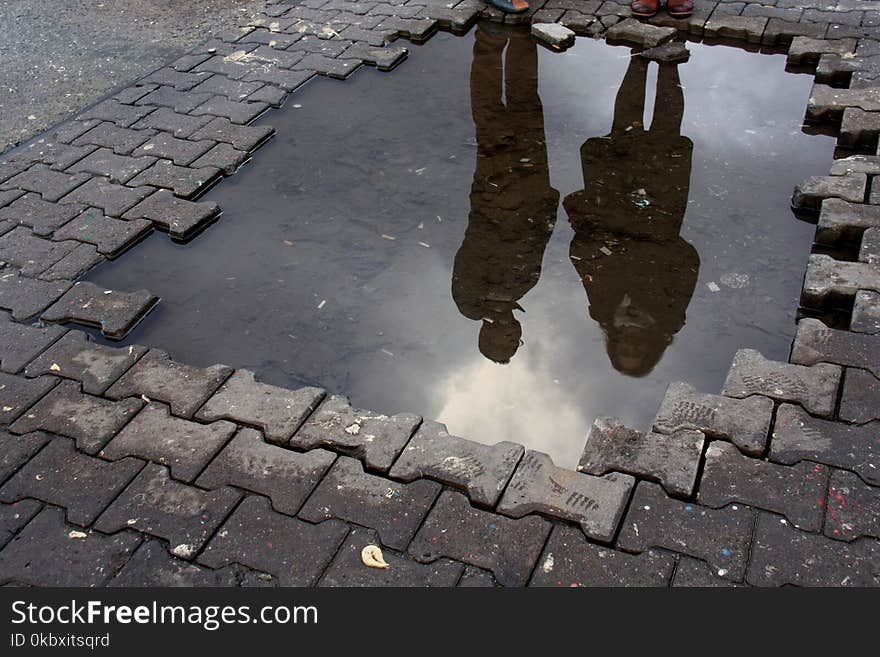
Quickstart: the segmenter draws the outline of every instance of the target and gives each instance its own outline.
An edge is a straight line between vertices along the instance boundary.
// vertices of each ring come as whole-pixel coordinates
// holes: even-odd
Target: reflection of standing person
[[[590,316],[600,324],[606,334],[606,347],[613,367],[626,375],[641,376],[650,373],[685,322],[685,313],[696,283],[699,266],[699,253],[679,235],[687,205],[693,143],[680,133],[684,109],[684,99],[676,64],[660,63],[654,114],[650,129],[643,126],[648,60],[634,54],[617,96],[612,131],[607,137],[589,139],[581,148],[584,190],[569,195],[563,202],[575,233],[570,248],[570,256],[588,295]]]
[[[555,224],[559,193],[550,186],[542,107],[538,92],[537,46],[528,33],[480,24],[477,29],[470,83],[473,119],[476,127],[477,151],[468,228],[453,265],[452,295],[461,313],[468,319],[483,321],[478,346],[485,357],[506,364],[520,345],[521,327],[513,312],[522,309],[518,302],[539,280],[544,251]]]

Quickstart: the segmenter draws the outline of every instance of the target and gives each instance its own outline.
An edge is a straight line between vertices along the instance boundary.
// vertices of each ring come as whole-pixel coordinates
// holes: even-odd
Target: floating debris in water
[[[612,251],[608,248],[606,246],[602,246],[599,250],[605,255],[608,256],[612,255]]]
[[[650,202],[648,198],[646,198],[647,194],[646,190],[642,188],[635,190],[628,195],[633,204],[640,209],[644,209],[650,206]]]
[[[386,234],[382,234],[381,237],[384,239],[392,241],[396,240],[396,238],[397,237]]]
[[[431,248],[429,244],[419,241],[421,242],[418,242],[419,245],[425,248]]]
[[[720,287],[714,282],[710,282],[706,284],[708,288],[711,292],[718,292],[720,291]]]
[[[322,309],[325,305],[326,304],[326,300],[322,300],[318,305],[317,308],[318,310]]]

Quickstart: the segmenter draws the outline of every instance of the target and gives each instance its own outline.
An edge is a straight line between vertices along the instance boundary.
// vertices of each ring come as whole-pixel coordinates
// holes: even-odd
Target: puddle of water
[[[295,94],[283,110],[263,118],[279,132],[250,165],[207,195],[224,209],[221,220],[186,246],[157,235],[88,276],[101,285],[127,291],[147,286],[164,301],[126,340],[163,348],[180,360],[203,365],[219,362],[255,370],[264,381],[280,385],[316,384],[349,396],[357,406],[390,413],[410,410],[444,422],[457,434],[488,443],[508,439],[550,453],[559,465],[574,466],[594,417],[611,414],[646,430],[669,382],[684,379],[706,392],[718,392],[736,348],[755,347],[771,358],[786,359],[813,228],[794,219],[788,205],[793,185],[828,168],[834,145],[833,138],[806,135],[799,130],[812,79],[784,72],[785,58],[694,44],[688,64],[659,66],[631,57],[630,50],[583,38],[563,55],[538,48],[527,34],[480,26],[465,37],[439,34],[390,75],[364,69],[344,83],[319,78]]]

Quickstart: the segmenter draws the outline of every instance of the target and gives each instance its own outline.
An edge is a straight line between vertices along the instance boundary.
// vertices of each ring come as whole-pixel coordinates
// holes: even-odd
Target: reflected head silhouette
[[[499,364],[507,364],[519,348],[522,332],[521,325],[510,310],[507,316],[492,320],[484,318],[482,326],[480,330],[478,343],[480,352],[487,358]]]

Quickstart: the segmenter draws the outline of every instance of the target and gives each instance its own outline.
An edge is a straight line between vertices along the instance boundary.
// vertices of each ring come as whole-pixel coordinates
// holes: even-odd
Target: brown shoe
[[[675,17],[688,17],[692,15],[694,8],[694,4],[692,0],[667,0],[666,8],[669,15]]]
[[[634,16],[643,17],[653,17],[658,11],[659,0],[634,0],[631,4],[631,11]]]

